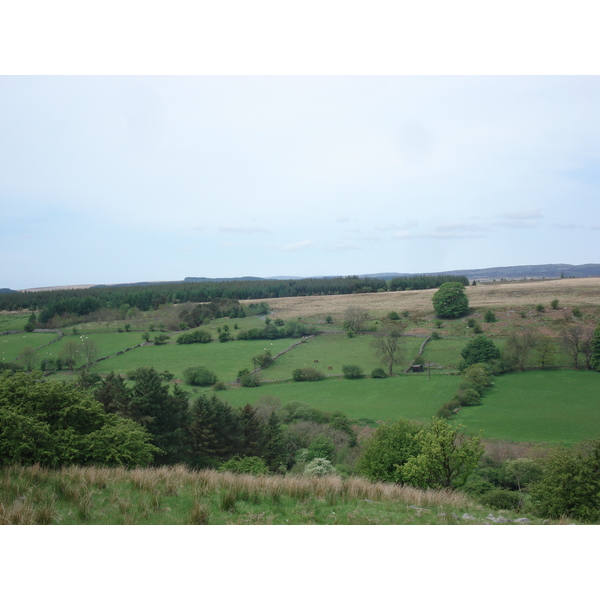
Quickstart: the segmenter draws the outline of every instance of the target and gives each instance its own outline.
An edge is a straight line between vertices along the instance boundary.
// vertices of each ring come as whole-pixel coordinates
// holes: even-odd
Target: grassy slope
[[[600,437],[600,372],[560,370],[556,371],[533,371],[504,375],[496,379],[494,388],[485,394],[482,405],[461,410],[455,420],[465,425],[467,430],[474,433],[482,429],[485,437],[522,442],[561,442],[569,444],[585,439]]]
[[[460,493],[447,490],[421,490],[389,484],[371,483],[363,479],[331,477],[316,478],[271,476],[256,477],[211,471],[194,472],[180,466],[157,469],[152,468],[128,470],[121,468],[66,467],[60,470],[13,466],[0,469],[0,524],[233,524],[384,524],[491,524],[486,518],[491,512],[512,519],[521,518],[526,515],[488,509],[477,505]],[[472,519],[462,519],[465,513],[472,515]],[[541,519],[532,519],[532,523],[540,523]]]

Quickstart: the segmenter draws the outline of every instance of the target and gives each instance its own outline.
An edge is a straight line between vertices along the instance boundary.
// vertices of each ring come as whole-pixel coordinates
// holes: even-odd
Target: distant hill
[[[546,279],[592,277],[600,277],[600,264],[594,263],[575,265],[558,263],[560,264],[553,264],[514,266],[430,272],[426,273],[411,273],[389,272],[357,275],[362,278],[376,278],[386,280],[390,280],[394,278],[411,277],[419,275],[453,275],[464,276],[471,280],[490,281],[503,279],[507,280],[532,279]],[[317,279],[330,279],[344,276],[336,275],[307,277],[289,276],[255,277],[249,276],[229,278],[187,277],[183,280],[91,285],[82,285],[35,288],[19,291],[42,291],[58,289],[101,287],[145,286],[152,285],[189,283],[243,281]],[[8,288],[0,288],[0,293],[11,293],[16,291]]]
[[[462,275],[471,280],[475,279],[480,280],[537,278],[544,279],[567,277],[593,277],[600,276],[600,264],[591,263],[582,265],[558,264],[532,265],[519,266],[497,267],[482,269],[457,270],[430,273],[426,275]],[[403,273],[383,273],[363,276],[378,277],[384,279],[391,279],[395,277],[404,277],[412,274]]]

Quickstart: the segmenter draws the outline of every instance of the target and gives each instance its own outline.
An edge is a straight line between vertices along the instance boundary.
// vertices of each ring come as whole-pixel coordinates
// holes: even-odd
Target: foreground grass
[[[181,524],[344,524],[489,524],[489,513],[511,519],[524,517],[505,511],[495,511],[476,505],[461,493],[445,490],[431,491],[380,483],[372,483],[357,477],[345,479],[335,476],[321,478],[241,475],[211,471],[192,471],[183,466],[128,470],[120,468],[70,467],[54,470],[37,466],[27,467],[12,466],[0,469],[0,524]],[[532,519],[532,523],[541,523],[540,519]]]
[[[554,371],[532,371],[503,375],[496,378],[494,387],[485,394],[482,405],[461,410],[455,420],[465,425],[468,432],[473,433],[483,430],[485,437],[520,442],[576,443],[585,439],[596,439],[600,437],[600,373],[587,371],[558,370]]]

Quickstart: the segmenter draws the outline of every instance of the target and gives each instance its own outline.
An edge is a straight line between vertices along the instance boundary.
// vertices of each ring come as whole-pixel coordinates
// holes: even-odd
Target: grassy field
[[[352,338],[339,334],[317,336],[298,346],[288,353],[280,357],[276,361],[261,372],[261,378],[272,380],[276,379],[291,378],[293,370],[307,366],[314,368],[326,374],[342,374],[342,365],[350,365],[355,364],[361,367],[366,374],[370,374],[376,367],[382,366],[380,361],[371,345],[374,338],[370,335],[360,335]],[[395,367],[395,373],[402,373],[409,364],[423,342],[423,338],[404,337],[403,342],[403,360],[401,365]]]
[[[220,397],[234,406],[242,406],[248,403],[254,403],[264,396],[274,396],[280,398],[283,403],[293,401],[303,402],[324,411],[341,411],[351,419],[373,421],[394,421],[400,418],[428,421],[442,404],[448,401],[459,384],[458,378],[448,375],[432,375],[430,380],[425,373],[406,375],[384,379],[373,379],[351,380],[332,378],[315,382],[295,382],[263,385],[255,388],[237,388],[217,393]]]
[[[153,345],[144,346],[98,363],[92,367],[91,372],[106,373],[113,371],[124,375],[127,371],[142,367],[153,367],[160,371],[167,370],[173,373],[176,378],[181,378],[183,370],[188,367],[203,365],[215,372],[221,381],[229,382],[236,379],[238,371],[246,368],[253,370],[252,357],[263,352],[265,348],[269,348],[274,355],[290,346],[297,340],[283,339],[270,341],[262,340],[234,341],[223,343],[213,341],[207,344],[169,344],[157,346]]]
[[[12,334],[0,336],[0,357],[7,362],[16,360],[21,354],[26,347],[30,347],[34,349],[49,343],[59,335],[55,333],[28,333],[24,332],[21,334]],[[41,359],[43,352],[36,353],[38,364]]]
[[[554,371],[533,371],[504,375],[496,378],[494,388],[485,394],[482,405],[461,410],[454,421],[464,424],[469,432],[475,433],[483,429],[484,437],[518,442],[575,443],[582,440],[600,437],[600,373],[587,371],[558,370]]]
[[[212,471],[191,471],[182,466],[128,470],[120,468],[67,467],[58,470],[13,466],[0,469],[0,524],[118,525],[122,524],[165,525],[219,525],[232,524],[321,525],[468,524],[490,524],[490,509],[478,505],[459,492],[447,490],[422,490],[390,484],[374,483],[355,477],[344,479],[334,476],[315,478],[272,475],[257,477]],[[492,510],[493,514],[512,521],[529,516],[512,512]],[[542,520],[530,516],[531,523],[540,524]]]

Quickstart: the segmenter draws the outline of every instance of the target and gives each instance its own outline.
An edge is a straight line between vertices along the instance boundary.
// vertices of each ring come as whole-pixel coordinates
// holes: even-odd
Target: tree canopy
[[[464,366],[467,367],[474,364],[481,363],[485,363],[501,358],[501,351],[492,340],[484,336],[478,336],[467,343],[467,345],[461,350],[461,355],[464,360]]]
[[[460,317],[468,313],[469,309],[468,300],[463,283],[458,282],[446,282],[441,285],[432,298],[434,309],[437,316],[444,318],[455,318]]]
[[[153,461],[153,453],[161,451],[151,443],[151,435],[134,422],[116,415],[105,413],[101,404],[84,391],[64,383],[43,380],[40,373],[30,373],[0,374],[0,463],[40,464],[50,466],[98,464],[109,466],[146,466]]]

